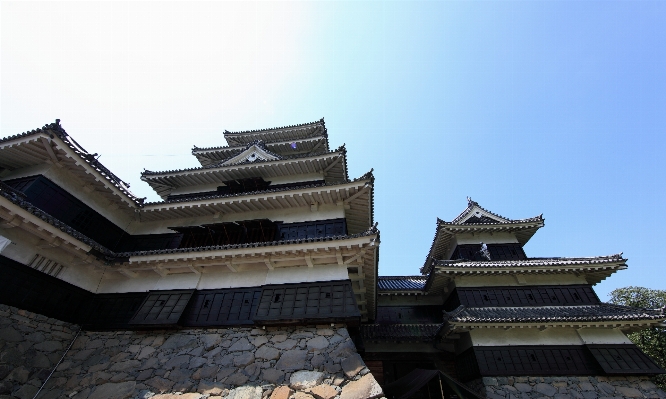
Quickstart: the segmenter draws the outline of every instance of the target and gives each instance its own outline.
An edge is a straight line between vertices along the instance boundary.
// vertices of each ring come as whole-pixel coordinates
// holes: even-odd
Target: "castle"
[[[419,276],[378,276],[380,236],[373,214],[373,173],[349,178],[345,146],[331,150],[324,119],[310,123],[262,130],[223,133],[228,146],[192,149],[201,167],[167,171],[144,171],[141,177],[163,200],[151,203],[135,196],[124,182],[84,149],[57,122],[0,141],[0,398],[159,398],[182,392],[181,399],[206,397],[294,399],[533,397],[658,397],[663,394],[647,378],[664,371],[627,339],[624,333],[665,323],[664,312],[603,304],[591,287],[627,265],[621,254],[589,258],[529,258],[522,248],[544,223],[542,216],[517,220],[494,214],[469,198],[467,208],[449,223],[438,219],[432,245]]]

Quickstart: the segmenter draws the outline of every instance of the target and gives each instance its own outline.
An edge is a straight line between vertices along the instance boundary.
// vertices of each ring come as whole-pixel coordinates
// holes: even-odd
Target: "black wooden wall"
[[[559,286],[487,287],[459,287],[450,295],[445,304],[445,310],[450,311],[462,304],[467,307],[476,307],[497,306],[501,307],[524,306],[555,306],[588,305],[601,303],[591,285],[557,285]]]

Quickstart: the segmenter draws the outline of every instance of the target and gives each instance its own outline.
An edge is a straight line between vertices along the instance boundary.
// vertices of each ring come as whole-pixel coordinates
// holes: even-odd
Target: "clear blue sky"
[[[613,288],[634,285],[666,289],[663,248],[666,241],[665,183],[666,77],[666,2],[617,1],[513,2],[468,2],[128,3],[0,3],[0,135],[5,136],[33,129],[60,117],[66,130],[89,151],[102,154],[101,161],[127,182],[138,195],[158,199],[138,177],[142,169],[159,170],[196,166],[190,147],[224,145],[222,132],[304,123],[325,117],[333,148],[346,142],[351,177],[376,169],[375,216],[381,231],[380,275],[417,275],[432,241],[437,216],[449,221],[465,208],[468,195],[488,209],[510,218],[525,218],[543,213],[547,224],[526,246],[527,256],[594,256],[624,252],[630,267],[596,286],[602,300]]]

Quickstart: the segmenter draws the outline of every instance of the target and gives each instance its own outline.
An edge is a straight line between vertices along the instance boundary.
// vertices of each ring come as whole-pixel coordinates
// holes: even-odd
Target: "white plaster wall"
[[[346,280],[348,276],[346,267],[335,265],[319,265],[313,268],[301,267],[280,268],[275,270],[232,272],[223,267],[211,269],[200,275],[192,273],[173,274],[162,277],[152,271],[145,271],[139,272],[137,277],[133,278],[126,277],[115,271],[109,273],[109,277],[102,280],[97,293],[142,292],[153,290],[184,289],[209,289],[232,288],[255,287],[263,285],[325,281]]]
[[[582,328],[577,330],[577,333],[585,344],[630,344],[632,343],[622,331],[612,328]]]
[[[541,331],[536,328],[514,328],[506,330],[499,328],[480,328],[469,331],[473,346],[505,346],[528,345],[583,345],[583,341],[574,328],[556,327],[552,327]]]
[[[0,229],[0,235],[8,238],[12,241],[1,253],[1,254],[22,264],[27,265],[34,257],[36,253],[65,266],[57,278],[89,291],[94,292],[102,277],[102,273],[94,270],[85,264],[74,264],[72,256],[57,248],[48,247],[42,248],[36,247],[40,239],[18,228]]]
[[[481,242],[488,244],[516,243],[518,243],[518,241],[513,233],[505,232],[498,232],[491,234],[489,233],[463,234],[456,235],[456,245],[471,244],[478,244]]]
[[[476,287],[499,286],[516,286],[539,285],[559,285],[588,284],[583,276],[576,276],[572,274],[553,274],[549,275],[529,274],[523,274],[526,283],[519,283],[517,279],[512,275],[483,275],[461,276],[455,277],[455,285],[458,287]]]
[[[323,180],[324,178],[323,173],[313,173],[311,174],[305,174],[289,176],[281,176],[269,178],[265,178],[265,180],[270,181],[271,185],[278,184],[282,184],[316,180]],[[221,181],[218,182],[204,185],[187,186],[175,188],[171,193],[172,195],[185,194],[209,191],[215,191],[218,186],[226,185]]]
[[[175,232],[168,227],[183,226],[196,226],[204,224],[208,224],[259,219],[269,219],[273,221],[281,221],[287,223],[330,219],[341,218],[345,217],[344,208],[336,205],[323,205],[313,212],[309,207],[293,208],[278,210],[270,210],[262,211],[224,214],[215,219],[212,215],[193,218],[184,218],[163,220],[151,222],[143,222],[130,225],[129,230],[130,234],[145,234],[171,233]]]

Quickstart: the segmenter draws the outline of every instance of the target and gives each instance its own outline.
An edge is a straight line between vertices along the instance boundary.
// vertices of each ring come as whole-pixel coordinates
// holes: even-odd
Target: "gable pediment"
[[[230,158],[225,161],[221,162],[218,166],[225,166],[234,164],[247,163],[278,160],[283,159],[282,157],[269,151],[260,143],[256,143],[251,145],[247,148],[237,155]]]

